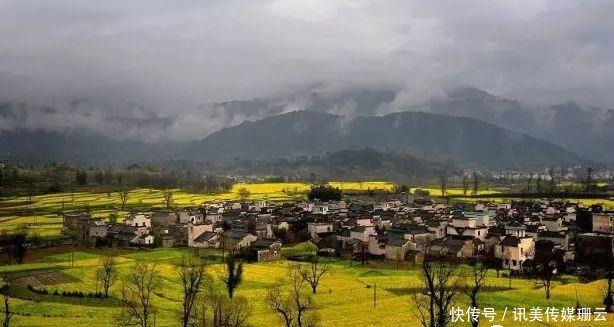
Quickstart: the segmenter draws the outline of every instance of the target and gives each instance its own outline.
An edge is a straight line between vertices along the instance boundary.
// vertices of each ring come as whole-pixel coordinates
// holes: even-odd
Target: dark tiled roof
[[[212,232],[207,231],[205,232],[204,232],[195,239],[193,241],[199,243],[208,242],[216,238],[219,234]]]
[[[499,244],[504,246],[517,247],[520,241],[518,237],[514,236],[506,236]]]
[[[394,232],[389,232],[388,235],[388,240],[387,244],[394,246],[401,246],[407,242],[407,241],[402,233]]]
[[[273,239],[258,239],[254,242],[253,243],[253,247],[258,248],[268,248],[277,242],[277,240]]]
[[[564,232],[546,231],[541,231],[538,233],[538,237],[558,238],[563,238],[565,237],[565,233]]]

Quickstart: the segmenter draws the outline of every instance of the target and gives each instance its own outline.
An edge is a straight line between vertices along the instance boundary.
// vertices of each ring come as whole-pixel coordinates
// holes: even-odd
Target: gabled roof
[[[248,235],[252,235],[251,234],[244,230],[240,229],[231,229],[224,232],[224,237],[232,239],[238,239],[238,240],[242,239]]]
[[[274,239],[258,239],[252,243],[252,246],[256,248],[268,249],[269,248],[276,243],[279,242],[278,240]]]
[[[200,243],[213,241],[214,240],[218,238],[219,238],[219,234],[214,232],[213,232],[208,231],[204,232],[196,238],[195,237],[194,242]]]
[[[520,240],[518,237],[514,236],[510,236],[508,235],[499,242],[499,245],[507,246],[512,247],[517,247],[520,242]]]
[[[405,239],[403,234],[398,232],[390,232],[386,235],[388,236],[387,244],[393,246],[401,246],[407,243],[409,241]]]
[[[565,236],[566,236],[564,232],[548,231],[541,231],[538,233],[538,237],[557,238],[565,238]]]

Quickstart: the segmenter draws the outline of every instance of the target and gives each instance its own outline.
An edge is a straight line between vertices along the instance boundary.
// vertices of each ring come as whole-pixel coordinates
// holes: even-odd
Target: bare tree
[[[265,299],[270,309],[279,315],[283,322],[285,327],[301,327],[316,326],[318,322],[317,316],[314,310],[314,305],[312,295],[305,293],[305,282],[300,273],[298,267],[294,266],[289,266],[289,287],[284,290],[284,281],[280,280],[276,281],[272,287],[268,291]]]
[[[536,258],[532,268],[532,276],[533,282],[535,286],[543,288],[545,292],[545,298],[550,300],[551,290],[555,287],[553,282],[557,274],[557,267],[556,262],[554,259],[547,256],[543,256],[542,258]]]
[[[447,184],[447,177],[445,174],[441,174],[440,177],[440,184],[441,196],[444,197],[445,195]]]
[[[469,186],[469,178],[466,172],[465,174],[464,172],[463,177],[462,185],[463,189],[463,195],[466,197]]]
[[[205,277],[205,264],[204,260],[197,261],[192,257],[188,258],[184,256],[178,268],[183,290],[182,313],[182,326],[187,327],[193,325],[192,321],[194,312],[194,308],[198,295],[202,292],[202,287]]]
[[[123,309],[118,318],[118,322],[123,326],[133,326],[146,327],[150,326],[150,317],[153,311],[152,294],[155,288],[159,285],[160,277],[157,267],[153,264],[139,262],[131,269],[129,274],[125,278],[122,288],[121,296],[120,300],[123,305]]]
[[[240,327],[247,326],[247,320],[251,314],[251,310],[249,302],[246,298],[237,296],[230,300],[223,292],[220,292],[213,287],[207,287],[205,290],[206,294],[200,296],[197,304],[197,308],[194,312],[193,327]]]
[[[473,171],[472,173],[473,177],[473,189],[472,194],[473,196],[477,196],[478,194],[478,184],[479,186],[478,180],[478,176],[476,172],[477,171]]]
[[[445,327],[449,326],[450,320],[449,312],[452,307],[454,298],[459,287],[457,277],[457,267],[455,264],[446,262],[442,257],[432,258],[426,257],[421,264],[421,292],[412,294],[412,299],[417,309],[417,316],[423,327]]]
[[[111,256],[106,256],[100,260],[101,267],[97,271],[97,277],[102,283],[103,291],[105,297],[108,297],[110,287],[115,283],[117,276],[115,265],[115,259]]]
[[[28,179],[26,182],[27,192],[28,196],[29,204],[32,204],[33,202],[32,198],[35,190],[35,185],[33,180],[32,179]]]
[[[237,259],[234,255],[230,255],[226,261],[226,275],[223,277],[221,279],[226,286],[229,298],[232,299],[235,292],[237,288],[242,281],[243,269],[243,262]]]
[[[478,299],[478,295],[482,288],[485,284],[485,280],[488,270],[489,269],[487,265],[480,262],[475,262],[472,268],[472,282],[469,289],[469,296],[471,303],[470,302],[471,307],[477,309],[479,308]],[[477,327],[479,323],[479,316],[475,319],[471,319],[472,327]]]
[[[166,205],[166,208],[170,208],[172,206],[173,202],[173,191],[169,189],[166,189],[163,193],[164,200]]]
[[[118,192],[120,198],[121,206],[121,210],[123,211],[128,198],[129,192],[129,190],[122,187]]]
[[[322,277],[327,273],[328,273],[330,268],[328,264],[321,262],[317,255],[312,255],[309,259],[309,265],[297,265],[298,272],[301,276],[303,280],[309,284],[312,290],[313,294],[317,294],[317,288],[319,284]]]
[[[2,327],[8,327],[10,326],[10,322],[13,314],[10,309],[10,305],[9,300],[10,299],[9,292],[9,283],[0,277],[0,293],[3,297],[4,311],[4,316],[2,320]]]

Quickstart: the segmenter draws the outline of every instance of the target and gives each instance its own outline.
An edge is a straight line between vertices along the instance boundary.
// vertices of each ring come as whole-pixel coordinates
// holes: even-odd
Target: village
[[[598,204],[584,209],[577,204],[555,200],[513,201],[506,203],[462,203],[451,205],[436,203],[433,199],[408,196],[404,194],[389,194],[372,203],[353,201],[270,203],[263,201],[211,203],[194,208],[128,214],[123,223],[112,224],[85,213],[65,213],[62,232],[80,245],[102,247],[106,246],[153,247],[185,247],[214,249],[252,261],[280,260],[282,247],[308,241],[317,247],[319,255],[364,261],[381,259],[406,264],[418,263],[425,255],[444,257],[452,260],[467,261],[479,258],[499,269],[506,269],[518,274],[532,267],[536,259],[545,258],[555,260],[558,269],[569,273],[579,261],[597,264],[614,255],[614,211],[604,211]]]

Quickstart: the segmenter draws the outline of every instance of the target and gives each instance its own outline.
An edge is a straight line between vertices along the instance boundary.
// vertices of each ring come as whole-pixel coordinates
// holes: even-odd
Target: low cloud
[[[453,87],[471,85],[494,93],[538,104],[560,103],[570,101],[614,109],[614,62],[611,57],[614,52],[614,2],[607,0],[529,0],[512,2],[503,0],[441,1],[400,0],[314,1],[285,0],[215,1],[110,0],[94,2],[13,0],[0,2],[0,102],[11,102],[11,111],[25,111],[18,118],[2,115],[1,129],[20,127],[66,130],[82,128],[117,137],[125,136],[149,139],[197,139],[222,127],[262,117],[268,112],[226,112],[211,104],[232,100],[270,97],[288,102],[282,111],[296,110],[308,104],[310,91],[324,86],[342,90],[361,89],[384,89],[401,90],[392,103],[383,102],[374,111],[381,114],[419,107]],[[339,113],[353,115],[356,108],[351,100],[334,108]],[[53,107],[55,112],[48,112],[40,107]],[[76,110],[73,101],[81,101]]]

